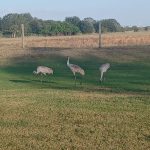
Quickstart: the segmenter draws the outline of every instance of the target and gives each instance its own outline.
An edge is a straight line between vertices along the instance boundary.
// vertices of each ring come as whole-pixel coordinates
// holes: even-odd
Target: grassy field
[[[7,39],[1,39],[0,48],[0,149],[5,150],[24,150],[31,149],[48,150],[52,149],[72,150],[76,149],[83,150],[89,149],[90,150],[98,149],[103,150],[146,150],[150,149],[150,58],[150,46],[129,47],[119,48],[105,48],[101,49],[91,48],[54,48],[57,44],[47,48],[40,46],[27,48],[23,50],[17,44],[20,39],[15,40]],[[79,65],[85,69],[86,74],[83,81],[83,85],[74,86],[73,76],[66,64],[67,56],[71,58],[70,62]],[[45,77],[42,85],[39,78],[31,73],[35,70],[37,65],[51,66],[54,70],[54,75],[50,77]],[[105,83],[99,83],[99,73],[98,69],[101,64],[108,62],[111,64],[111,69],[107,72]],[[80,76],[78,76],[78,81],[80,80]]]

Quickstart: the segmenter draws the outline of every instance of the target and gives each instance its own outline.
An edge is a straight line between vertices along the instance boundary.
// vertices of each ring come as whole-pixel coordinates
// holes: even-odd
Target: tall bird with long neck
[[[36,71],[33,71],[33,74],[37,74],[35,75],[40,74],[42,78],[42,75],[46,75],[45,76],[48,74],[49,75],[53,74],[53,69],[45,66],[38,66]],[[41,81],[42,83],[42,79],[41,77]]]
[[[103,79],[103,75],[106,71],[107,73],[107,71],[110,67],[110,64],[108,63],[104,64],[102,64],[99,68],[101,75],[100,79],[101,83]]]
[[[80,67],[79,66],[74,64],[70,64],[69,59],[71,58],[68,57],[67,61],[67,65],[70,69],[72,72],[74,76],[75,82],[75,86],[76,84],[76,73],[78,73],[83,77],[85,75],[85,71]],[[82,85],[82,80],[81,83]]]

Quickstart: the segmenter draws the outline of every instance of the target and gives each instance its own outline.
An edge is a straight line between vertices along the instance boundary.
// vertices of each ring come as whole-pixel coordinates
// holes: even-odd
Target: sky
[[[67,17],[73,16],[77,16],[81,19],[88,17],[92,17],[96,20],[107,19],[111,18],[115,19],[123,26],[131,26],[135,25],[140,26],[150,26],[150,20],[149,16],[150,12],[150,0],[23,0],[25,1],[17,0],[0,0],[0,17],[2,17],[7,14],[10,13],[29,13],[34,17],[36,17],[40,19],[49,20],[64,20],[66,16]]]

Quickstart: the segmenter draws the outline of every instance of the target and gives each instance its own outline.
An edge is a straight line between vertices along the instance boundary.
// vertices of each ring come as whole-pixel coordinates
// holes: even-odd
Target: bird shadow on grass
[[[19,83],[27,83],[36,82],[41,83],[41,81],[37,80],[9,80],[10,82]],[[49,81],[42,81],[42,83],[55,83],[57,82]]]
[[[43,80],[42,83],[57,83],[53,81],[49,81]],[[42,82],[39,80],[31,80],[31,82],[35,82],[40,83]]]
[[[28,80],[9,80],[10,82],[19,83],[30,83],[32,81]]]
[[[149,85],[149,82],[144,82],[146,81],[142,82],[133,81],[128,83],[134,84],[147,85]]]

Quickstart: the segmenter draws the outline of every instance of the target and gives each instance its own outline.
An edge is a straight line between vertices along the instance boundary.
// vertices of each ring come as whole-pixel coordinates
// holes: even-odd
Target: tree
[[[122,26],[114,19],[104,19],[106,20],[101,20],[102,32],[121,32],[122,30]]]
[[[139,30],[140,29],[136,26],[132,26],[132,28],[134,32],[138,32]]]
[[[32,33],[36,34],[40,34],[43,27],[43,21],[36,18],[34,19],[29,23],[30,31]]]
[[[0,33],[2,30],[2,19],[0,17]]]
[[[49,36],[56,35],[74,35],[82,32],[83,33],[89,33],[98,32],[99,30],[99,21],[97,21],[90,17],[84,18],[81,22],[80,18],[75,16],[71,17],[67,17],[66,16],[65,21],[61,21],[45,20],[34,18],[28,13],[20,14],[15,13],[13,14],[9,14],[5,15],[2,19],[0,17],[0,33],[1,31],[4,35],[8,35],[12,37],[20,36],[21,34],[21,24],[24,24],[25,30],[25,35],[34,34]],[[114,32],[123,31],[123,29],[119,23],[114,19],[106,19],[101,21],[102,27],[102,32]]]
[[[56,35],[74,35],[80,32],[79,28],[76,26],[72,24],[65,21],[64,22],[58,21],[52,21],[48,20],[50,21],[43,21],[43,24],[41,29],[40,34],[51,36]]]
[[[79,26],[80,20],[80,18],[75,16],[71,17],[67,17],[65,18],[65,22],[71,23],[72,24],[76,26]]]
[[[0,36],[2,36],[2,19],[0,17]]]
[[[96,33],[100,32],[99,31],[99,25],[100,21],[96,21],[93,25]]]
[[[66,35],[74,35],[80,33],[80,31],[78,27],[72,24],[65,21],[62,23],[63,29],[63,34]]]
[[[18,27],[17,25],[13,25],[10,27],[10,31],[12,35],[12,38],[15,38],[17,33],[19,32]]]
[[[80,25],[80,29],[82,33],[91,33],[95,32],[95,30],[93,24],[87,21],[81,21],[79,27]]]
[[[32,20],[33,19],[31,15],[28,13],[23,14],[19,14],[15,13],[16,14],[9,14],[3,17],[2,22],[2,28],[3,32],[10,32],[12,33],[12,37],[15,37],[13,36],[17,34],[16,33],[20,35],[21,33],[21,24],[24,24],[25,28],[25,33],[26,35],[29,31],[29,24]]]
[[[149,27],[147,26],[143,28],[145,29],[143,30],[148,31],[149,29]]]
[[[132,27],[126,26],[122,29],[124,29],[124,31],[132,31],[133,30]]]
[[[93,18],[89,17],[88,18],[84,18],[83,22],[84,21],[86,21],[94,25],[96,22]]]

